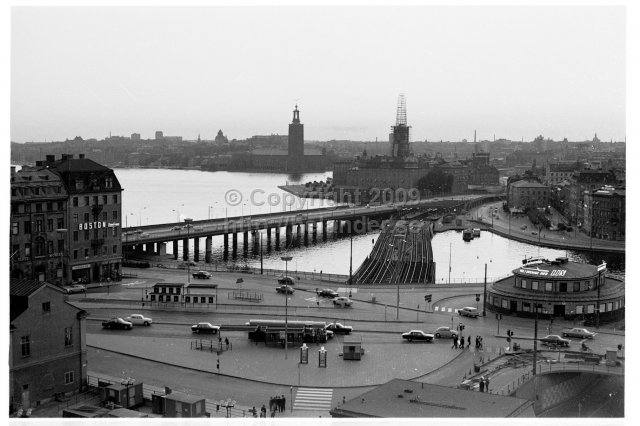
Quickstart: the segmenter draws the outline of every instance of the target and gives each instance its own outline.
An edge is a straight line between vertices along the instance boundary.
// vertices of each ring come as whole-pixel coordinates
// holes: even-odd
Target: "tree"
[[[446,193],[450,192],[453,185],[453,175],[447,174],[438,168],[435,168],[430,171],[424,176],[418,180],[417,185],[418,189],[422,191],[428,191],[432,193]]]

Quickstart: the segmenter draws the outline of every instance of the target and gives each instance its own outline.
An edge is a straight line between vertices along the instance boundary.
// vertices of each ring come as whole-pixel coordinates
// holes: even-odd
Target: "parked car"
[[[133,324],[130,322],[123,320],[125,319],[115,317],[108,320],[102,322],[102,327],[106,329],[117,329],[130,330],[133,328]]]
[[[124,318],[124,320],[130,322],[135,325],[139,325],[150,326],[152,323],[152,319],[147,317],[145,317],[141,314],[132,314]]]
[[[278,293],[289,294],[293,294],[294,292],[294,290],[291,286],[287,285],[282,285],[278,287],[276,287],[276,292]]]
[[[402,334],[402,338],[407,340],[410,342],[415,341],[421,341],[432,342],[435,335],[426,333],[421,330],[412,330],[410,331]]]
[[[326,288],[328,289],[323,289],[318,292],[318,296],[323,297],[334,298],[339,297],[339,293],[331,289],[330,289]]]
[[[543,338],[540,339],[541,343],[545,345],[549,346],[551,345],[562,346],[568,347],[570,344],[570,340],[563,338],[558,335],[548,335]]]
[[[479,386],[481,378],[480,377],[476,377],[474,378],[466,379],[461,382],[457,387],[460,389],[470,390],[474,390],[479,389]]]
[[[79,284],[75,284],[65,288],[68,294],[79,293],[86,293],[86,287],[83,285]]]
[[[457,331],[450,328],[451,327],[444,326],[442,327],[437,328],[434,334],[436,338],[448,338],[457,337]]]
[[[211,276],[211,274],[209,272],[205,271],[198,271],[192,274],[193,278],[205,279],[209,279]]]
[[[337,306],[345,307],[349,307],[352,306],[352,300],[347,297],[340,296],[333,299],[333,304]]]
[[[526,230],[527,229],[527,225],[523,225],[519,228],[522,230]]]
[[[215,326],[208,322],[200,322],[200,323],[193,325],[191,328],[193,333],[205,333],[218,334],[219,330],[220,330],[220,326],[215,325]]]
[[[465,316],[469,317],[476,318],[480,315],[477,309],[473,307],[465,307],[458,310],[458,314],[461,316]]]
[[[325,326],[325,330],[328,330],[336,334],[349,334],[353,331],[353,327],[351,326],[346,326],[340,323],[335,322],[329,324]]]
[[[583,339],[593,339],[597,333],[592,332],[584,328],[573,328],[571,329],[565,330],[562,332],[562,336],[565,337],[575,337]]]
[[[283,276],[277,279],[279,284],[294,285],[295,283],[294,278],[290,276]]]

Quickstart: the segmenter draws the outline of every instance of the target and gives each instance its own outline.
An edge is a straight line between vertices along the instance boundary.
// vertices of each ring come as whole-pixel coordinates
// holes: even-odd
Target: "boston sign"
[[[106,221],[96,221],[98,222],[94,222],[80,223],[78,224],[79,230],[85,230],[100,229],[110,227],[115,227],[119,226],[119,223],[109,223],[108,225]]]

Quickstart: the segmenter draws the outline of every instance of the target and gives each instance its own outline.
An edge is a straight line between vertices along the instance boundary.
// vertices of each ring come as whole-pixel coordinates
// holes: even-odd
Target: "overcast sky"
[[[590,140],[596,132],[602,140],[625,140],[625,9],[621,7],[522,7],[430,7],[314,7],[110,8],[13,8],[11,22],[11,139],[16,142],[93,138],[138,133],[150,139],[156,130],[190,139],[212,139],[220,128],[231,139],[271,133],[286,134],[294,105],[298,103],[306,140],[386,140],[395,119],[398,93],[406,94],[407,119],[412,128],[412,140],[472,140],[475,128],[479,139],[505,138],[531,140],[539,134],[556,139]]]

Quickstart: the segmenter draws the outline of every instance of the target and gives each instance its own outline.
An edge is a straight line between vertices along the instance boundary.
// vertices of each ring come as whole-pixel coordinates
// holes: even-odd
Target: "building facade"
[[[64,266],[65,240],[68,222],[66,217],[68,194],[60,177],[48,169],[22,169],[18,171],[13,166],[11,170],[10,257],[11,278],[25,278],[62,284],[70,274]]]
[[[524,179],[509,183],[507,190],[507,203],[510,208],[524,209],[527,208],[541,208],[549,206],[549,187],[533,179]]]
[[[584,221],[583,230],[590,236],[600,239],[616,240],[625,241],[626,213],[626,190],[623,188],[616,188],[609,186],[605,186],[599,189],[585,193],[584,216]]]
[[[66,293],[62,290],[48,283],[25,279],[11,279],[10,284],[10,341],[9,356],[10,406],[14,411],[19,406],[25,409],[36,406],[53,398],[58,394],[67,394],[77,392],[85,387],[87,376],[86,345],[86,312],[68,303]]]
[[[70,155],[63,154],[57,161],[53,156],[47,156],[46,161],[36,162],[35,170],[48,170],[59,176],[67,192],[66,216],[65,221],[68,227],[65,237],[67,250],[64,251],[64,263],[67,270],[65,276],[74,281],[89,282],[119,279],[121,274],[122,251],[121,246],[122,222],[121,195],[122,189],[117,178],[112,170],[80,155],[78,159]]]
[[[606,275],[606,263],[598,266],[573,262],[564,257],[551,261],[540,258],[534,258],[526,261],[522,266],[513,270],[513,275],[492,283],[487,289],[487,310],[513,315],[530,317],[535,315],[535,305],[538,305],[538,314],[548,317],[578,318],[583,319],[589,318],[594,319],[599,311],[599,319],[618,319],[624,317],[625,297],[624,281],[619,278]]]

